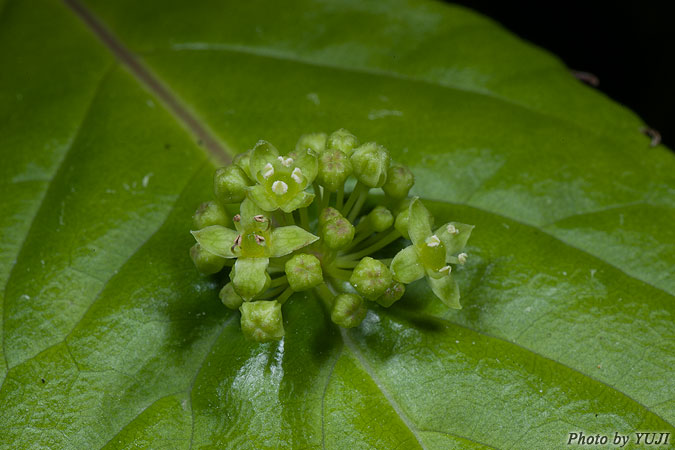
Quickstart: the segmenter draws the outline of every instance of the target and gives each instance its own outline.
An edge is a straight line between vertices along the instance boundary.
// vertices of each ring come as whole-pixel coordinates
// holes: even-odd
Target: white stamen
[[[302,182],[302,172],[300,168],[295,168],[290,176],[299,184]]]
[[[468,256],[467,253],[460,253],[457,257],[458,259],[460,264],[464,264],[466,261]]]
[[[272,185],[272,190],[275,194],[280,195],[286,194],[288,190],[288,186],[285,182],[281,181],[275,181]]]
[[[454,225],[450,224],[448,224],[447,228],[447,232],[454,235],[459,233],[459,231]]]
[[[283,166],[288,167],[293,163],[293,159],[291,158],[290,157],[285,159],[281,156],[279,156],[278,159],[281,163]]]
[[[448,274],[450,273],[452,269],[450,265],[447,265],[438,270],[440,271],[438,272],[442,273],[447,272]]]
[[[437,235],[433,235],[426,240],[427,246],[431,247],[435,247],[439,246],[441,242]]]
[[[273,175],[274,175],[274,170],[273,166],[269,163],[268,163],[264,166],[263,171],[263,176],[266,180],[267,179]]]

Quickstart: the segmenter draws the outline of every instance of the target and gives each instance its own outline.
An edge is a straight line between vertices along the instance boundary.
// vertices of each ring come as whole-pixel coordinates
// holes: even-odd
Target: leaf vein
[[[400,418],[416,439],[420,447],[424,450],[426,449],[416,427],[407,416],[399,405],[380,381],[375,374],[372,368],[348,335],[345,329],[341,328],[340,330],[343,342],[347,346],[357,359],[365,371],[376,385],[382,394]]]
[[[594,377],[562,362],[548,357],[530,348],[524,346],[514,341],[482,331],[480,331],[452,321],[444,317],[430,315],[422,313],[417,313],[417,317],[422,317],[426,319],[434,319],[442,321],[453,326],[460,327],[488,338],[497,340],[504,343],[518,348],[542,359],[559,365],[579,374],[608,388],[622,395],[659,419],[672,426],[675,426],[667,420],[652,410],[646,405],[610,384]]]
[[[53,189],[53,184],[74,146],[85,122],[90,114],[94,103],[99,94],[104,82],[112,72],[114,65],[112,65],[106,69],[92,92],[91,99],[85,110],[79,125],[73,134],[67,148],[52,175],[49,179],[48,184],[45,188],[40,202],[35,210],[36,212],[18,249],[16,254],[20,256],[31,233],[36,224],[36,220],[42,208],[50,190]],[[6,344],[6,330],[5,326],[7,311],[4,307],[5,293],[9,284],[13,277],[16,266],[17,258],[8,277],[2,290],[3,294],[0,299],[3,303],[2,308],[2,321],[0,328],[2,339],[2,354],[8,371],[11,368],[7,359]]]
[[[240,44],[187,42],[188,43],[176,43],[171,46],[170,51],[218,51],[250,55],[296,63],[315,67],[326,68],[346,72],[383,77],[453,90],[486,97],[530,112],[573,127],[593,136],[597,136],[625,146],[625,142],[616,137],[616,134],[602,133],[596,128],[586,127],[577,122],[533,108],[524,103],[518,102],[513,99],[498,94],[487,88],[472,88],[441,82],[436,82],[417,77],[389,71],[382,69],[377,69],[362,67],[353,67],[342,66],[278,51],[273,49],[252,47]],[[636,127],[636,136],[639,131]]]

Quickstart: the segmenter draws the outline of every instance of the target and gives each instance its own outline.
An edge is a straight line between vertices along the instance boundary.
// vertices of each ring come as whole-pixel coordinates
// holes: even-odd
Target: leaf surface
[[[0,304],[2,315],[0,373],[0,448],[445,448],[562,448],[571,430],[604,434],[675,430],[675,339],[673,325],[675,285],[675,158],[665,147],[650,148],[634,114],[575,81],[557,59],[507,33],[491,21],[459,7],[424,1],[263,2],[89,1],[85,3],[0,1],[0,67],[0,109],[0,199]],[[223,279],[199,276],[189,258],[191,214],[211,193],[214,154],[225,159],[265,138],[287,154],[301,133],[342,128],[387,147],[395,160],[410,166],[417,180],[414,190],[441,224],[453,221],[474,224],[466,265],[454,273],[462,294],[462,310],[450,310],[435,299],[424,282],[417,283],[390,310],[373,306],[361,327],[345,332],[332,326],[319,301],[310,294],[297,294],[284,305],[286,337],[280,343],[252,344],[241,336],[238,313],[228,312],[217,298]]]

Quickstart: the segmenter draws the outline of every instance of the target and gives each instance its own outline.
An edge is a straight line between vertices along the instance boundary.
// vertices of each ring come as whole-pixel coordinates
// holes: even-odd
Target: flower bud
[[[392,213],[386,208],[382,206],[377,206],[367,215],[367,219],[375,232],[381,232],[387,229],[393,225],[394,219]]]
[[[301,136],[296,145],[295,150],[299,152],[304,150],[309,149],[313,150],[316,154],[320,154],[325,150],[326,146],[326,142],[327,138],[325,133],[312,133]]]
[[[236,155],[233,159],[233,164],[241,168],[250,179],[254,179],[251,175],[250,168],[250,162],[251,150]]]
[[[328,221],[320,228],[320,235],[325,245],[332,250],[338,250],[344,248],[351,243],[354,237],[355,231],[354,226],[345,218],[340,216]]]
[[[367,314],[367,310],[361,297],[355,294],[350,294],[341,294],[335,297],[331,313],[331,320],[335,323],[346,328],[352,328],[358,326],[363,320]]]
[[[318,219],[319,226],[321,227],[330,221],[336,218],[343,217],[337,209],[330,207],[328,207],[323,209]]]
[[[250,301],[256,296],[265,292],[269,287],[271,283],[271,278],[267,270],[267,258],[238,258],[230,274],[231,279],[236,293],[242,297],[246,301]]]
[[[394,303],[400,299],[403,295],[405,291],[405,286],[401,283],[397,282],[393,282],[385,291],[381,296],[376,299],[377,303],[384,307],[390,307]]]
[[[224,209],[217,203],[213,201],[209,201],[201,204],[193,216],[193,229],[198,230],[214,225],[219,225],[226,226],[230,222]]]
[[[356,290],[367,299],[374,300],[382,295],[392,283],[392,275],[389,269],[380,261],[369,257],[364,257],[354,269],[349,281]]]
[[[216,199],[225,204],[241,202],[246,196],[247,191],[246,189],[251,183],[245,172],[239,167],[235,165],[229,166],[217,169],[214,176],[214,191]]]
[[[317,181],[329,191],[334,192],[344,185],[345,180],[352,174],[352,164],[348,156],[342,151],[335,149],[330,149],[322,153],[319,157],[318,161],[319,165]]]
[[[292,290],[297,292],[307,290],[316,286],[323,281],[323,275],[319,259],[310,254],[296,254],[285,263],[285,271],[287,280]]]
[[[335,149],[341,151],[348,156],[352,154],[354,149],[358,146],[358,140],[355,136],[345,129],[339,129],[331,134],[328,139],[327,144],[327,149]]]
[[[190,248],[190,255],[198,271],[204,274],[213,274],[219,272],[224,267],[226,260],[225,258],[218,256],[206,250],[197,243]]]
[[[373,188],[381,187],[386,182],[390,159],[389,152],[383,147],[374,143],[367,143],[354,150],[354,152],[351,156],[354,174],[359,181],[368,187]]]
[[[228,308],[235,310],[239,308],[243,302],[243,299],[235,292],[233,283],[231,282],[225,285],[219,292],[219,297],[224,305]]]
[[[258,342],[264,342],[282,339],[284,334],[281,306],[277,301],[256,301],[254,302],[245,302],[240,306],[241,316],[241,328],[244,335],[248,338]]]
[[[410,169],[402,165],[394,165],[389,168],[387,174],[387,181],[382,187],[386,195],[394,199],[401,199],[406,197],[414,184],[414,176]]]
[[[394,226],[397,231],[406,239],[410,239],[408,231],[409,213],[408,208],[404,209],[397,215]]]

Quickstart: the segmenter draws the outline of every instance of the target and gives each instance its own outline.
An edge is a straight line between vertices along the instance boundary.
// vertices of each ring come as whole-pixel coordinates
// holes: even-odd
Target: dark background
[[[460,4],[492,18],[517,35],[555,54],[563,60],[570,69],[592,73],[599,78],[599,90],[636,112],[646,124],[661,133],[664,145],[675,149],[675,77],[672,70],[675,57],[675,17],[670,11],[668,1],[608,2],[578,1],[552,2],[546,1],[456,0],[451,3]]]

